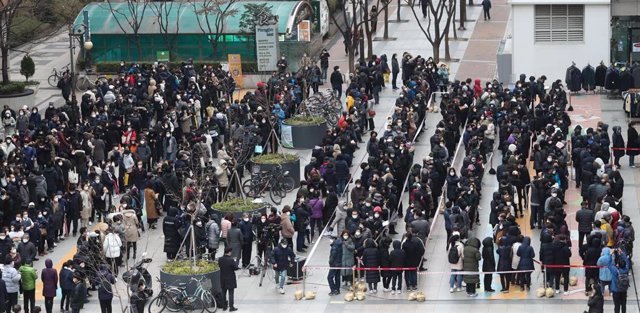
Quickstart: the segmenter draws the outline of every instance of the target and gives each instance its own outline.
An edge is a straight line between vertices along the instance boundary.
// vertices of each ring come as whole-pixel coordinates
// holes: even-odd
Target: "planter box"
[[[35,102],[35,90],[28,88],[26,88],[23,93],[16,94],[10,95],[0,95],[0,106],[8,105],[12,109],[17,112],[21,109],[23,105],[27,105],[30,108],[34,106]]]
[[[285,163],[280,164],[283,170],[289,172],[289,175],[293,178],[294,182],[294,188],[298,188],[300,186],[301,176],[300,163],[299,159],[293,162]],[[255,166],[259,166],[261,171],[269,171],[276,167],[276,164],[257,164],[250,161],[251,167]]]
[[[326,135],[327,126],[326,122],[318,125],[291,125],[284,123],[281,130],[281,140],[283,147],[297,149],[312,149],[316,146],[321,145]]]
[[[251,216],[257,213],[268,213],[266,214],[270,213],[266,211],[267,207],[266,206],[252,211],[238,212],[232,212],[233,215],[236,220],[241,220],[244,213],[249,213],[250,215]],[[224,212],[214,209],[216,208],[211,208],[212,211],[217,215],[221,221],[228,212]],[[249,202],[253,200],[252,198],[247,197],[247,201]]]
[[[160,270],[160,278],[161,282],[165,283],[169,286],[174,286],[178,287],[179,284],[187,283],[186,288],[187,294],[194,294],[196,287],[196,282],[189,283],[192,276],[193,277],[199,280],[202,279],[202,284],[205,289],[210,289],[212,294],[217,294],[215,293],[221,292],[220,281],[220,270],[208,273],[195,275],[176,275],[167,273]]]

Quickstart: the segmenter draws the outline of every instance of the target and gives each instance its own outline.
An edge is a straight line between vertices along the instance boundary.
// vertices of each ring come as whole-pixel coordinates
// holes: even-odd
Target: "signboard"
[[[299,23],[297,27],[298,33],[298,41],[310,42],[311,38],[311,24],[309,20],[304,20]]]
[[[170,52],[168,51],[157,51],[156,56],[157,61],[162,62],[169,62],[170,60]]]
[[[329,31],[329,23],[330,25],[329,16],[329,9],[326,0],[320,0],[320,8],[319,12],[320,18],[320,32],[321,36],[322,36],[326,35]]]
[[[292,129],[293,128],[289,125],[284,125],[284,123],[281,127],[280,132],[281,130],[281,135],[280,142],[281,140],[281,145],[286,148],[293,148]]]
[[[640,52],[640,43],[633,43],[632,46],[632,52]]]
[[[236,85],[241,86],[243,86],[242,65],[241,62],[241,55],[239,54],[228,54],[228,64],[229,72],[234,79],[236,83]]]
[[[255,31],[256,49],[256,55],[258,67],[258,71],[277,71],[278,51],[278,24],[273,25],[256,25]]]

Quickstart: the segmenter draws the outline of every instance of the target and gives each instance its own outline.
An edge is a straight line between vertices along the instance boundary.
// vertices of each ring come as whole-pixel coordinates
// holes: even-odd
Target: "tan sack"
[[[365,299],[365,292],[359,291],[355,293],[355,298],[359,301],[361,301]]]
[[[303,292],[301,290],[297,290],[294,292],[294,296],[295,300],[301,300],[303,297]]]
[[[354,292],[347,292],[344,297],[344,300],[348,302],[349,302],[353,301],[355,297]]]
[[[546,291],[545,288],[541,287],[536,290],[536,296],[539,298],[541,298],[545,296],[546,295]]]
[[[554,297],[554,289],[552,288],[546,288],[545,293],[547,298],[551,298]]]
[[[305,300],[312,300],[316,298],[316,292],[310,291],[309,291],[305,293]]]

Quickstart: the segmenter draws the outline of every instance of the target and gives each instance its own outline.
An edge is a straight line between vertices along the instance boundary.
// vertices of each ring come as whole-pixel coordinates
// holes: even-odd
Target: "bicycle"
[[[202,282],[205,278],[198,279],[191,277],[190,281],[196,282],[197,287],[194,293],[194,296],[202,300],[204,304],[204,308],[208,313],[213,313],[217,311],[217,304],[215,298],[212,294],[209,288],[205,288]]]
[[[280,204],[282,200],[286,195],[286,193],[292,191],[294,187],[294,179],[290,176],[288,171],[282,171],[281,166],[277,166],[271,171],[264,171],[260,172],[258,167],[254,167],[252,177],[244,182],[242,185],[242,191],[249,197],[258,198],[268,189],[272,201],[276,204]]]
[[[175,312],[184,311],[184,312],[193,311],[202,313],[204,311],[205,305],[202,300],[194,295],[188,295],[185,288],[186,284],[180,284],[180,287],[166,286],[168,285],[157,280],[161,283],[161,289],[159,294],[149,303],[148,312],[153,313],[163,312],[166,309],[171,312]]]
[[[67,70],[63,71],[56,71],[58,70],[54,67],[52,70],[52,74],[48,77],[48,82],[51,87],[53,87],[57,88],[58,81],[63,78],[64,74],[65,73],[69,71],[68,66],[66,66],[63,68]]]

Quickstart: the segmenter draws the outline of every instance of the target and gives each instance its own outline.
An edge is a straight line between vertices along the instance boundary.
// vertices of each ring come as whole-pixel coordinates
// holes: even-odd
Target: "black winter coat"
[[[393,247],[394,249],[390,252],[389,257],[389,266],[392,267],[404,267],[406,263],[406,255],[405,251],[401,248],[401,242],[397,240],[393,242]]]
[[[589,65],[582,69],[582,88],[586,91],[590,91],[595,89],[595,71],[593,67]]]
[[[607,67],[603,64],[602,64],[595,68],[595,85],[603,87],[605,84],[605,78],[607,70]]]
[[[594,211],[587,208],[581,208],[580,210],[576,212],[576,218],[575,218],[578,223],[578,228],[579,232],[583,232],[588,233],[592,230],[592,226],[594,215]]]
[[[417,267],[420,263],[424,254],[424,244],[416,237],[412,237],[411,240],[406,240],[402,246],[402,248],[405,252],[406,256],[406,260],[405,265],[408,267]]]
[[[73,309],[79,309],[83,308],[84,304],[85,304],[87,296],[87,289],[83,282],[75,284],[74,288],[71,293],[70,298],[70,307]]]
[[[482,253],[482,261],[483,259],[482,268],[482,272],[491,272],[496,270],[496,264],[494,252],[493,239],[492,237],[488,237],[483,240],[482,245],[483,245],[481,255]]]
[[[369,268],[378,268],[380,265],[380,255],[378,249],[372,239],[367,239],[365,242],[365,248],[362,254],[362,259],[364,267]],[[367,283],[378,283],[380,280],[380,274],[378,270],[367,270],[365,276]]]
[[[498,249],[497,253],[499,257],[497,269],[499,271],[508,271],[512,270],[512,248],[508,245],[501,245]],[[500,242],[507,242],[507,240],[503,238]]]
[[[612,136],[612,142],[613,148],[622,148],[622,150],[613,150],[613,153],[614,157],[621,157],[625,155],[625,143],[623,138],[620,132],[614,132]]]
[[[571,251],[569,246],[563,242],[561,241],[557,241],[557,240],[552,243],[553,260],[553,264],[565,265],[569,265],[570,263]]]
[[[632,75],[630,71],[628,70],[624,70],[620,75],[620,90],[622,91],[626,91],[634,87],[634,80]]]
[[[178,223],[178,218],[171,216],[166,216],[163,220],[163,233],[165,237],[164,240],[164,253],[176,253],[178,252],[181,240],[181,237],[178,231],[179,226]]]
[[[605,81],[604,85],[605,89],[609,90],[613,90],[620,89],[620,85],[621,81],[620,74],[616,69],[608,69],[605,76]]]
[[[218,262],[220,270],[220,287],[224,290],[233,289],[237,288],[237,284],[235,271],[239,269],[237,264],[233,257],[225,255],[218,259]]]
[[[628,128],[627,139],[627,149],[634,148],[640,148],[640,144],[637,131],[634,127],[630,127]],[[632,155],[634,156],[640,154],[640,150],[627,150],[626,153],[628,155]]]

